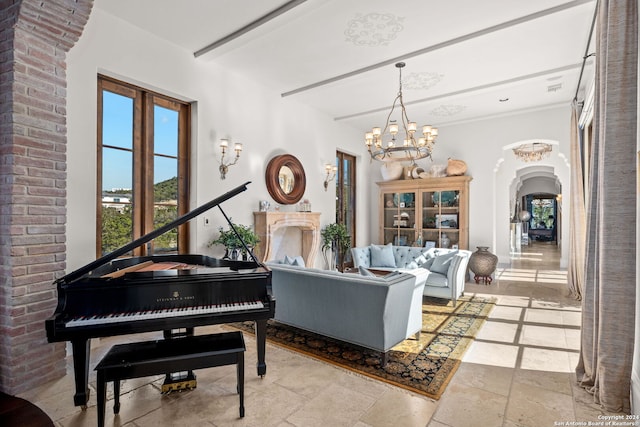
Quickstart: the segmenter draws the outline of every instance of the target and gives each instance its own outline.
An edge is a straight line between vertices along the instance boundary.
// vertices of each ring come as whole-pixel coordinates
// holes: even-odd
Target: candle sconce
[[[235,157],[232,162],[229,158],[225,164],[225,157],[226,153],[229,143],[227,139],[221,139],[220,146],[222,153],[219,169],[220,173],[220,177],[223,181],[225,179],[229,167],[236,164],[240,157],[240,153],[243,149],[242,144],[238,143],[234,143],[234,150],[236,153]]]
[[[324,187],[325,191],[327,191],[329,182],[330,182],[335,178],[336,174],[337,168],[335,165],[327,164],[325,166],[326,174],[324,182]]]

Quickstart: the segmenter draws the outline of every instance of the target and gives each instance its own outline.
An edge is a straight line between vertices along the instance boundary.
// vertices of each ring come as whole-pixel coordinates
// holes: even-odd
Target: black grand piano
[[[252,261],[234,261],[193,254],[159,255],[118,258],[217,205],[233,229],[231,222],[219,205],[224,201],[247,189],[248,182],[180,217],[172,222],[57,280],[58,304],[53,315],[45,323],[48,342],[70,341],[72,345],[76,391],[74,397],[75,406],[86,406],[89,397],[88,378],[91,338],[157,331],[168,331],[182,329],[193,331],[194,327],[207,325],[255,320],[257,345],[257,370],[259,377],[266,374],[265,349],[267,320],[274,317],[275,301],[271,296],[271,271],[254,257]]]

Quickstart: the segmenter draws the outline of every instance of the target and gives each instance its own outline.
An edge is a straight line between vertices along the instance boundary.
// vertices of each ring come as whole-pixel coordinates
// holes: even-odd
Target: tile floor
[[[493,284],[489,286],[467,283],[466,294],[488,294],[497,297],[498,302],[476,340],[465,354],[461,365],[441,399],[437,401],[358,375],[269,344],[267,348],[268,374],[262,379],[254,375],[255,343],[247,336],[245,399],[246,417],[238,418],[238,399],[235,393],[235,367],[229,366],[198,371],[197,390],[163,396],[158,393],[163,377],[128,380],[123,383],[120,414],[114,417],[109,400],[106,415],[106,426],[153,427],[178,425],[191,426],[354,426],[493,427],[558,426],[577,421],[586,423],[597,421],[602,412],[587,393],[575,384],[574,368],[578,358],[580,330],[580,304],[566,295],[566,272],[559,269],[556,245],[550,243],[534,243],[507,267],[499,267]],[[43,409],[54,421],[56,426],[75,427],[96,425],[95,372],[90,375],[91,398],[86,411],[72,405],[73,377],[70,370],[65,377],[20,395]],[[95,340],[92,344],[92,367],[114,343],[160,337],[160,333]],[[215,332],[221,326],[204,328],[199,333]]]

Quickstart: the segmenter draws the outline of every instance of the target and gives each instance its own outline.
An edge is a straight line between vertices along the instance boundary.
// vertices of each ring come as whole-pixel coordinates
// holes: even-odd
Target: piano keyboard
[[[248,302],[225,304],[214,304],[205,306],[164,309],[134,312],[118,313],[104,315],[83,317],[75,318],[66,323],[65,327],[69,328],[123,322],[147,320],[205,314],[213,314],[245,310],[264,309],[264,304],[260,301]]]

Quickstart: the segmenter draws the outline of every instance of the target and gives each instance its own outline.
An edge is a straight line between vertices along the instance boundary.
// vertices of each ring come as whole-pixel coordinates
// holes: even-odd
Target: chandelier
[[[413,161],[427,157],[431,158],[431,154],[435,144],[435,140],[438,134],[438,129],[429,125],[422,126],[422,137],[416,139],[415,134],[417,130],[417,123],[409,121],[403,101],[402,86],[402,69],[406,63],[400,62],[394,65],[399,69],[399,91],[393,103],[384,128],[374,127],[371,132],[365,133],[365,142],[372,159],[383,161]],[[400,129],[396,120],[391,120],[391,116],[398,102],[401,109],[401,123],[404,134],[401,139],[396,139]]]
[[[539,142],[530,143],[524,144],[512,149],[517,158],[525,162],[533,162],[542,160],[544,158],[548,158],[552,150],[552,145],[550,144]]]

